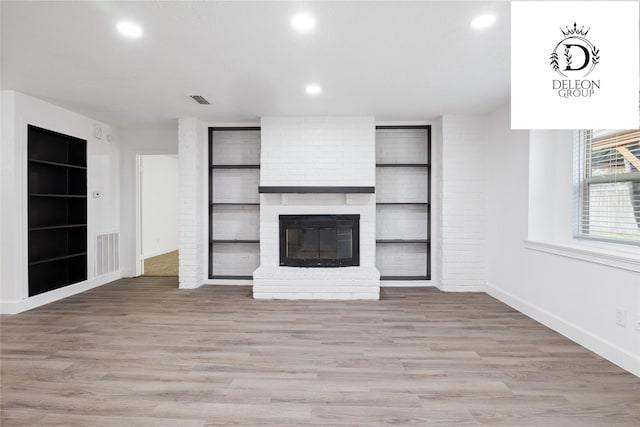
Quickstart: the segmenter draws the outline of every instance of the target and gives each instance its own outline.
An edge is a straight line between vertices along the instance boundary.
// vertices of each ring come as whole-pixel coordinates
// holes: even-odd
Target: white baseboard
[[[0,301],[0,314],[16,314],[77,294],[94,288],[119,279],[122,277],[119,271],[93,279],[64,287],[18,301]]]
[[[221,286],[219,285],[228,286],[253,286],[253,280],[249,279],[206,279],[203,281],[203,285],[214,285]]]
[[[446,292],[486,292],[486,285],[444,285],[442,286],[437,286],[441,291]]]
[[[204,284],[203,280],[193,280],[183,279],[179,274],[178,279],[178,285],[179,289],[196,289],[203,285]]]
[[[434,287],[436,286],[434,282],[430,280],[380,280],[380,288],[387,287]]]
[[[604,358],[635,375],[640,377],[640,354],[634,354],[563,319],[558,316],[543,309],[527,302],[522,299],[489,284],[486,288],[486,292],[493,297],[568,338]]]

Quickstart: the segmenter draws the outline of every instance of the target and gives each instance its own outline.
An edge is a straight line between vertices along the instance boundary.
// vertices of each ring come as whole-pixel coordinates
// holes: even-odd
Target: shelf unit
[[[209,132],[209,262],[208,275],[209,279],[237,280],[241,279],[250,280],[259,263],[259,194],[258,194],[260,162],[260,127],[210,127]]]
[[[29,125],[28,132],[28,284],[30,297],[79,282],[87,280],[87,179],[86,140],[81,139]]]
[[[381,273],[381,280],[399,281],[420,280],[430,280],[431,274],[431,126],[376,126],[376,184],[377,200],[376,207],[377,235],[376,239],[377,267]]]

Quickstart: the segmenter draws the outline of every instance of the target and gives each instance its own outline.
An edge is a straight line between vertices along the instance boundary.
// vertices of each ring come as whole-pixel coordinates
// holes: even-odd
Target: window
[[[575,141],[577,165],[576,170],[576,186],[577,214],[576,237],[640,245],[640,130],[603,130],[595,129],[576,131]]]

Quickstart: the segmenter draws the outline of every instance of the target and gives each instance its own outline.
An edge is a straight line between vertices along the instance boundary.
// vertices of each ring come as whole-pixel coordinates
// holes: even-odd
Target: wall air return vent
[[[204,105],[210,104],[211,103],[202,96],[198,95],[191,95],[193,96],[189,96],[193,99],[198,103]]]
[[[95,265],[97,277],[119,270],[119,232],[112,232],[110,233],[102,233],[96,235],[96,261]]]

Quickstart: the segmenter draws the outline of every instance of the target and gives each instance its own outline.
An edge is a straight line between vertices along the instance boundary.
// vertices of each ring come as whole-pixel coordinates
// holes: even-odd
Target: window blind
[[[575,131],[577,194],[577,216],[576,233],[577,237],[598,239],[640,245],[640,130],[613,130],[594,129]]]

